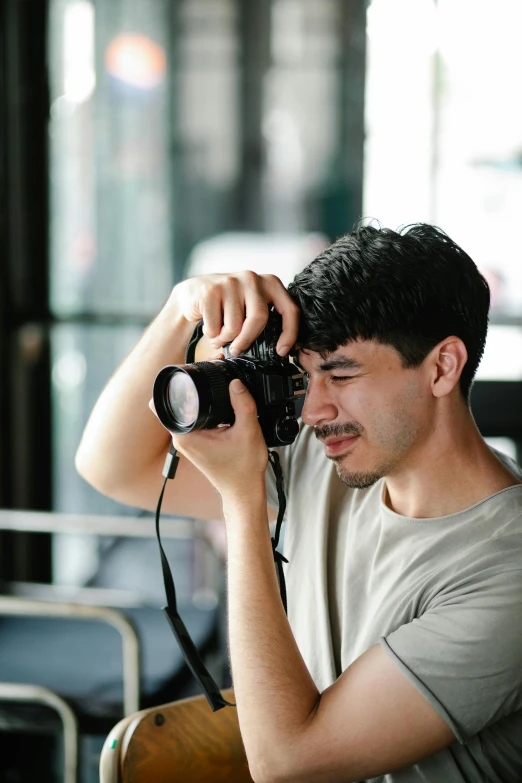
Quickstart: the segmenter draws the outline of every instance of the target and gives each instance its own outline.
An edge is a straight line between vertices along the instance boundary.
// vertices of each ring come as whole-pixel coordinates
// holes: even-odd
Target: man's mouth
[[[347,450],[360,436],[358,435],[351,435],[353,436],[334,437],[323,440],[324,445],[325,455],[329,457],[337,456]]]

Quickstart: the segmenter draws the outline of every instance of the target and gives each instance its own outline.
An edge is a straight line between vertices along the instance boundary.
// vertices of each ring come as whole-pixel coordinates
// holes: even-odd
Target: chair
[[[127,717],[115,726],[106,739],[100,761],[100,783],[215,783],[252,783],[240,735],[236,709],[227,707],[213,713],[203,695],[141,711]],[[234,701],[233,691],[224,691],[225,699]]]
[[[69,532],[121,537],[104,554],[100,568],[88,587],[71,587],[17,583],[3,584],[4,595],[0,596],[0,675],[7,687],[16,685],[29,702],[29,693],[51,694],[72,709],[81,735],[98,735],[101,739],[121,716],[132,714],[139,709],[196,692],[162,610],[160,564],[155,540],[142,541],[154,534],[152,519],[83,516],[34,512],[0,511],[0,529],[58,533]],[[214,655],[214,665],[223,668],[214,674],[219,680],[224,668],[224,655],[219,648],[221,619],[218,612],[219,568],[216,555],[203,525],[186,520],[166,518],[162,524],[163,546],[179,548],[185,542],[197,542],[200,546],[198,556],[201,579],[189,586],[196,602],[185,600],[180,612],[198,648]],[[33,712],[24,711],[25,728],[43,723],[38,711],[43,699],[35,697]],[[75,746],[68,756],[66,780],[72,782],[78,772],[70,773],[78,753],[77,733]],[[9,729],[9,703],[3,709],[2,730]],[[0,702],[14,702],[14,697],[7,699],[0,688]],[[73,741],[69,732],[68,748]]]
[[[51,691],[42,687],[24,684],[0,682],[0,701],[19,704],[42,705],[52,709],[59,718],[63,733],[63,777],[64,783],[75,783],[77,775],[78,745],[78,728],[75,715],[67,703]]]

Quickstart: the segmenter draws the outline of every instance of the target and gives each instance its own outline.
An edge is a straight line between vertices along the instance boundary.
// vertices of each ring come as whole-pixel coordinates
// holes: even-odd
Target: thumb
[[[230,393],[231,403],[236,416],[240,416],[257,415],[257,408],[254,400],[243,383],[238,379],[233,379],[230,384]]]

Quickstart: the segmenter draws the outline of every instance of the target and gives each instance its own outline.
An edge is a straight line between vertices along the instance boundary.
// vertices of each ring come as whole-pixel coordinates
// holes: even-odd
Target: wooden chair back
[[[110,734],[104,745],[100,766],[100,783],[200,783],[252,783],[240,735],[236,709],[228,707],[213,713],[204,697],[198,696],[180,701],[141,711],[121,721]],[[233,691],[225,691],[224,696],[229,702],[234,700]]]

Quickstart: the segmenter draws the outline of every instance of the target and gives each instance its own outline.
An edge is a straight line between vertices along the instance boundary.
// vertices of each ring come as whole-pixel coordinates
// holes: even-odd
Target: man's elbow
[[[254,762],[256,763],[249,762],[249,769],[250,775],[254,783],[286,783],[280,775],[281,773],[272,769],[269,763],[266,763],[266,759],[261,762]]]
[[[254,783],[304,783],[313,783],[313,779],[308,776],[306,771],[303,767],[302,760],[293,757],[290,746],[278,753],[273,751],[264,754],[257,759],[249,759],[249,770]]]
[[[81,443],[75,455],[75,467],[78,474],[89,484],[95,489],[104,495],[113,496],[115,489],[111,484],[110,477],[107,471],[102,468],[101,461],[96,459]]]
[[[322,783],[326,780],[332,783],[355,783],[360,780],[360,776],[347,759],[346,767],[335,772],[328,769],[328,759],[321,760],[321,753],[310,746],[289,743],[286,747],[279,752],[273,750],[265,753],[256,759],[249,758],[249,770],[254,783]]]
[[[361,778],[352,776],[349,771],[341,777],[326,777],[326,770],[320,770],[316,768],[312,769],[301,763],[296,765],[284,764],[276,768],[268,764],[260,764],[256,766],[249,765],[249,771],[254,783],[323,783],[327,779],[333,783],[337,781],[344,783],[356,783]]]

